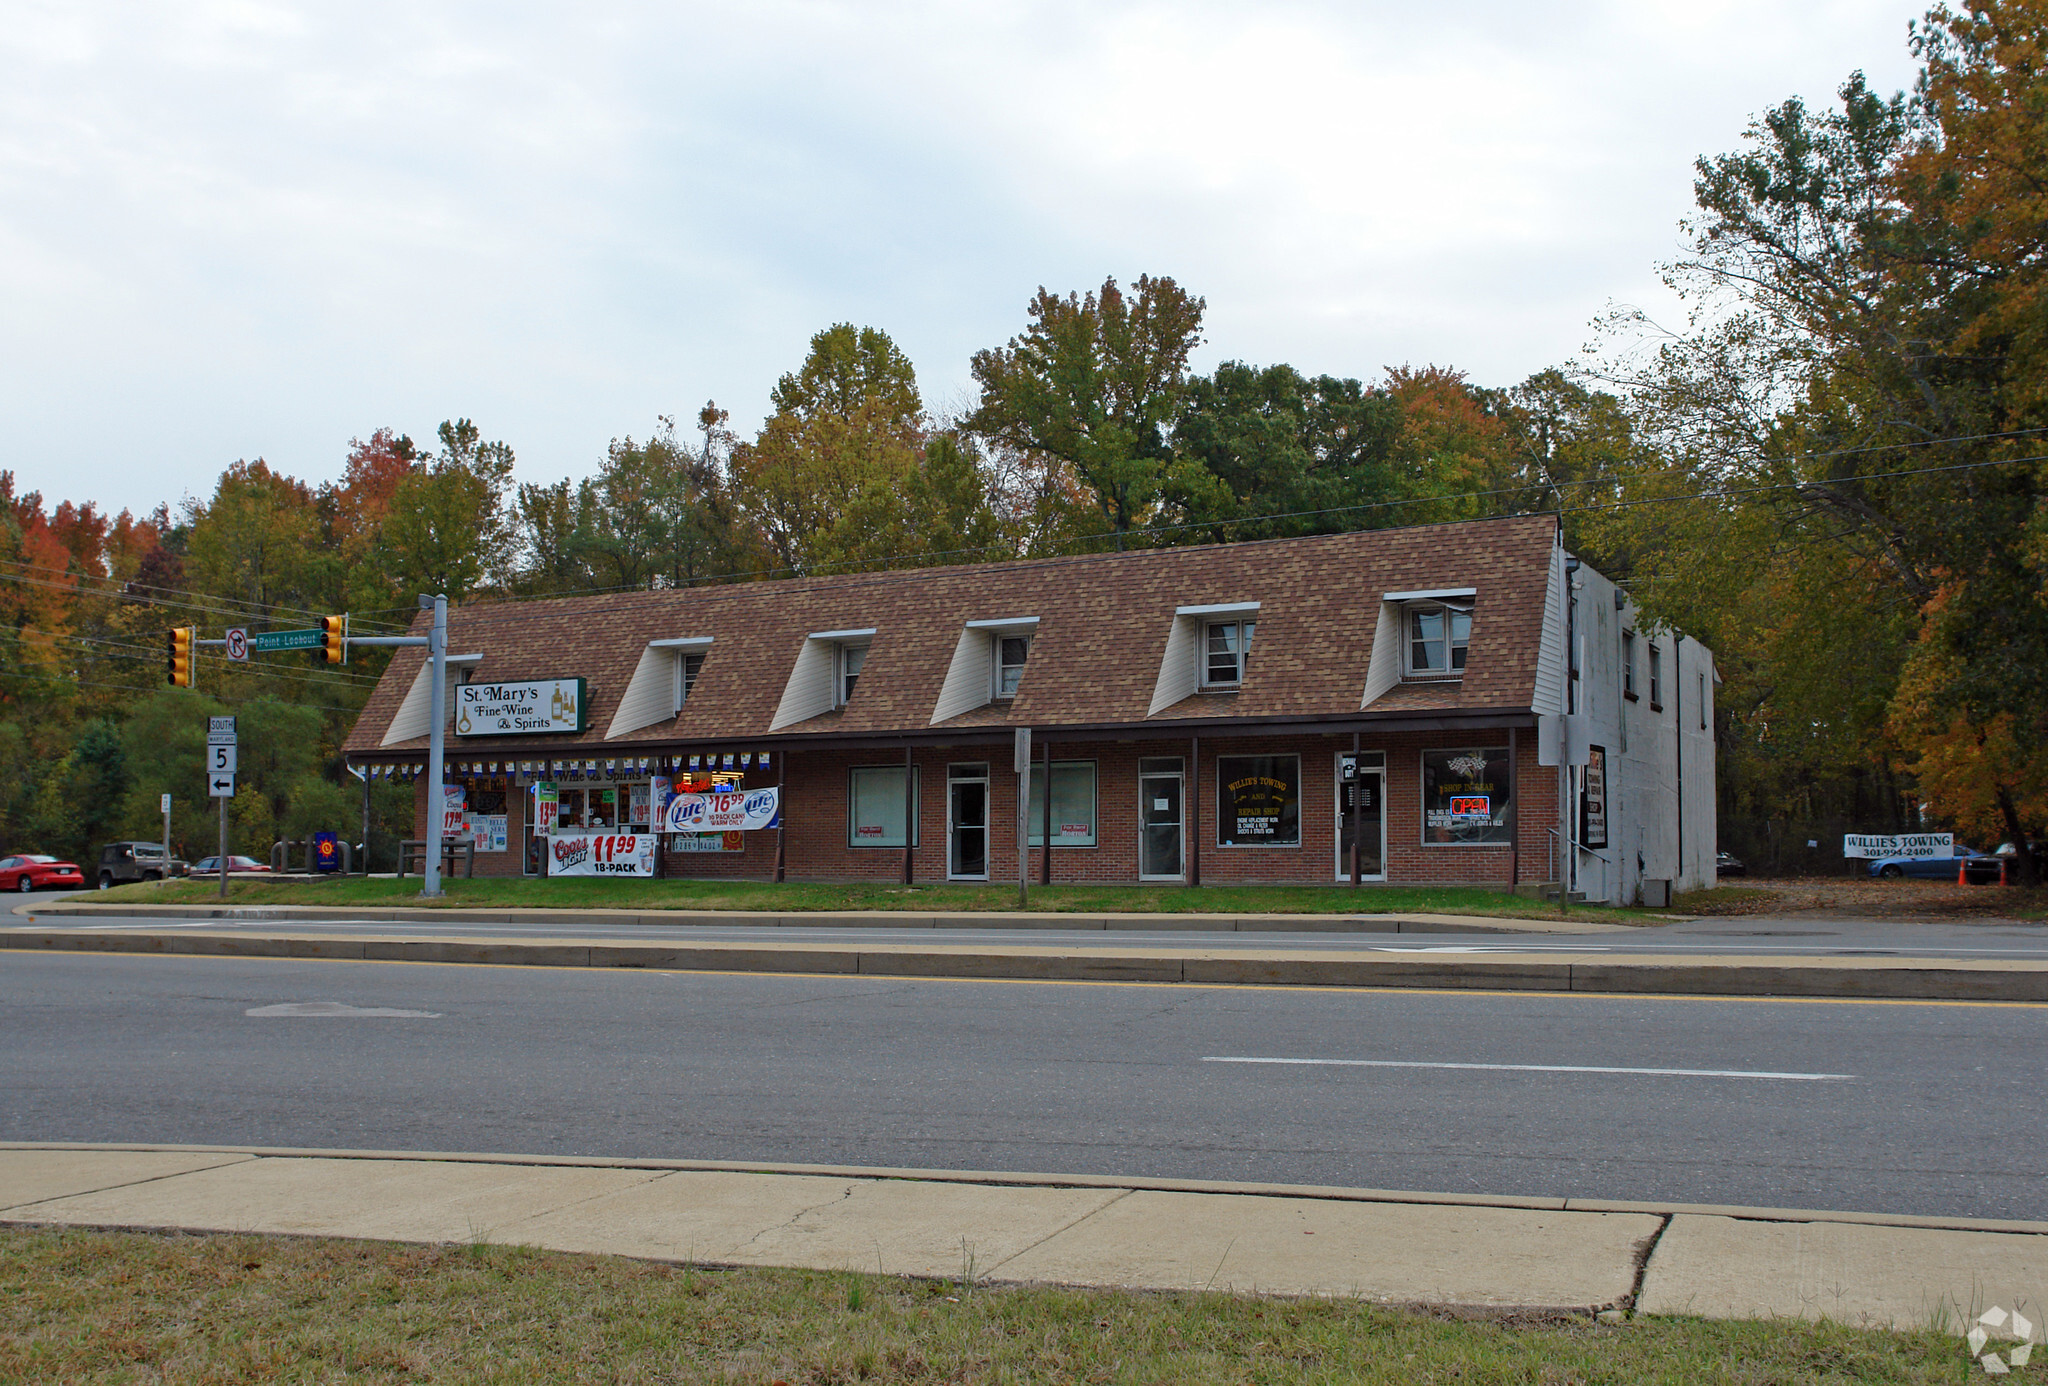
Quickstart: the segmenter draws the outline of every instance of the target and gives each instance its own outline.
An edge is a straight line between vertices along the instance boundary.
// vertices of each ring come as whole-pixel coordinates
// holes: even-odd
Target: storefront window
[[[1300,757],[1293,755],[1279,756],[1222,756],[1217,759],[1218,846],[1272,846],[1293,847],[1300,846]]]
[[[858,847],[904,848],[905,804],[905,768],[900,766],[854,768],[849,773],[849,845]],[[912,846],[917,845],[917,828],[914,802],[912,812]],[[911,780],[913,796],[917,782],[914,775]]]
[[[1509,843],[1510,790],[1508,750],[1504,747],[1427,750],[1422,753],[1423,844],[1428,845],[1480,845]]]
[[[1095,761],[1054,761],[1052,767],[1052,842],[1055,847],[1093,847],[1097,845],[1097,774]],[[1030,771],[1029,846],[1042,848],[1045,838],[1045,770],[1042,763],[1035,763]]]

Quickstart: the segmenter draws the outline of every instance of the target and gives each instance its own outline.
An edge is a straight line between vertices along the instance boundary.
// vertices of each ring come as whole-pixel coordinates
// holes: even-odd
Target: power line
[[[0,565],[33,571],[59,574],[73,579],[69,584],[44,579],[22,578],[14,579],[67,591],[79,591],[85,583],[111,584],[111,589],[85,589],[85,594],[128,598],[164,607],[182,607],[223,615],[239,608],[266,617],[276,613],[297,616],[319,616],[331,613],[276,604],[268,605],[204,593],[184,593],[201,598],[207,605],[177,601],[172,598],[146,595],[181,590],[123,581],[115,577],[73,573],[70,569],[0,558]],[[388,622],[374,622],[395,629],[403,629]]]
[[[238,668],[237,662],[209,658],[208,665],[219,669],[221,673],[244,673],[253,677],[282,679],[287,681],[337,688],[336,680],[346,681],[338,685],[367,693],[376,687],[379,677],[336,669],[296,669],[267,664],[252,663]],[[163,659],[163,651],[127,645],[109,651],[112,658],[150,662]],[[80,637],[53,635],[52,639],[83,645],[88,649],[105,648],[104,644]]]

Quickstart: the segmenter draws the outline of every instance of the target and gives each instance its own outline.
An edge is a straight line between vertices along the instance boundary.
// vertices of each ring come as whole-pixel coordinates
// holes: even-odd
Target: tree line
[[[157,793],[198,789],[193,695],[158,691],[161,630],[173,624],[291,626],[325,610],[400,628],[423,590],[471,602],[1306,534],[1518,513],[1557,512],[1573,549],[1628,586],[1653,623],[1679,627],[1717,652],[1723,839],[1765,865],[1796,865],[1812,832],[1950,826],[1989,843],[2038,835],[2048,820],[2048,682],[2047,400],[2048,128],[2042,0],[2000,0],[1961,12],[1933,9],[1909,36],[1922,70],[1911,94],[1880,95],[1854,75],[1826,110],[1791,100],[1757,118],[1734,152],[1699,160],[1689,253],[1665,270],[1692,310],[1683,326],[1611,311],[1586,357],[1495,388],[1448,367],[1391,367],[1369,380],[1235,360],[1195,373],[1207,303],[1165,275],[1032,296],[1014,337],[973,354],[974,402],[952,413],[926,403],[911,361],[879,327],[828,325],[770,392],[771,414],[747,437],[716,404],[612,441],[588,478],[518,483],[513,449],[464,418],[441,423],[429,445],[386,427],[351,442],[337,478],[312,484],[250,460],[225,469],[211,495],[137,517],[22,493],[0,472],[0,729],[6,846],[78,853],[109,834],[155,835]],[[233,810],[245,843],[355,822],[361,788],[343,777],[336,749],[384,662],[371,654],[338,671],[281,662],[203,664],[201,698],[274,719],[283,746]],[[408,830],[409,795],[379,786],[372,809],[393,834]],[[202,846],[208,820],[200,802],[173,835]]]

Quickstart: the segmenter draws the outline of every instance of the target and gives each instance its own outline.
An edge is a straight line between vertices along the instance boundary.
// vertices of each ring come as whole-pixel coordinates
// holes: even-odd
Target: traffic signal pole
[[[428,636],[351,636],[346,615],[324,617],[316,630],[259,633],[251,638],[238,629],[229,632],[242,640],[230,657],[239,661],[247,651],[260,653],[291,649],[311,650],[316,664],[344,663],[349,644],[384,647],[425,647],[431,669],[432,709],[428,774],[433,787],[430,798],[430,849],[424,868],[422,898],[437,898],[442,895],[439,814],[444,767],[446,700],[447,597],[443,594],[419,596],[420,609],[433,612],[433,622]],[[230,640],[198,640],[196,627],[180,627],[167,635],[167,679],[173,686],[192,687],[194,667],[190,651],[196,647],[225,647]],[[227,891],[227,814],[225,797],[221,801],[221,891],[224,899]],[[365,866],[367,874],[368,837],[366,813]],[[318,636],[317,644],[306,638]]]
[[[397,647],[426,647],[430,664],[431,718],[429,765],[428,851],[424,865],[421,898],[438,898],[443,894],[440,877],[441,851],[440,819],[444,768],[446,701],[447,596],[442,594],[419,596],[420,608],[433,611],[433,623],[428,636],[345,637],[346,643],[370,646]]]

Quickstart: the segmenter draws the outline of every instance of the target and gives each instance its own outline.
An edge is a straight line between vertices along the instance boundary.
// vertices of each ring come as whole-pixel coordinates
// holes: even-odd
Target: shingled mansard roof
[[[1538,667],[1557,545],[1554,520],[1540,516],[1253,542],[702,587],[473,604],[449,612],[449,654],[482,654],[463,671],[474,682],[584,677],[590,729],[579,735],[450,738],[451,748],[534,752],[575,745],[592,753],[701,742],[789,743],[982,736],[1017,726],[1140,734],[1163,725],[1185,734],[1227,725],[1455,721],[1529,713],[1538,706]],[[1256,603],[1257,632],[1240,690],[1173,697],[1163,664],[1182,608]],[[1398,683],[1400,647],[1387,594],[1472,589],[1473,618],[1463,679],[1430,683]],[[934,722],[934,712],[969,623],[1036,618],[1027,667],[1016,695]],[[811,635],[873,629],[856,693],[844,708],[776,725],[792,675]],[[708,640],[700,676],[680,714],[609,737],[623,697],[655,641]],[[416,758],[427,737],[385,740],[423,668],[423,650],[398,650],[344,746],[351,757]],[[1179,645],[1192,668],[1195,648],[1184,634]]]

